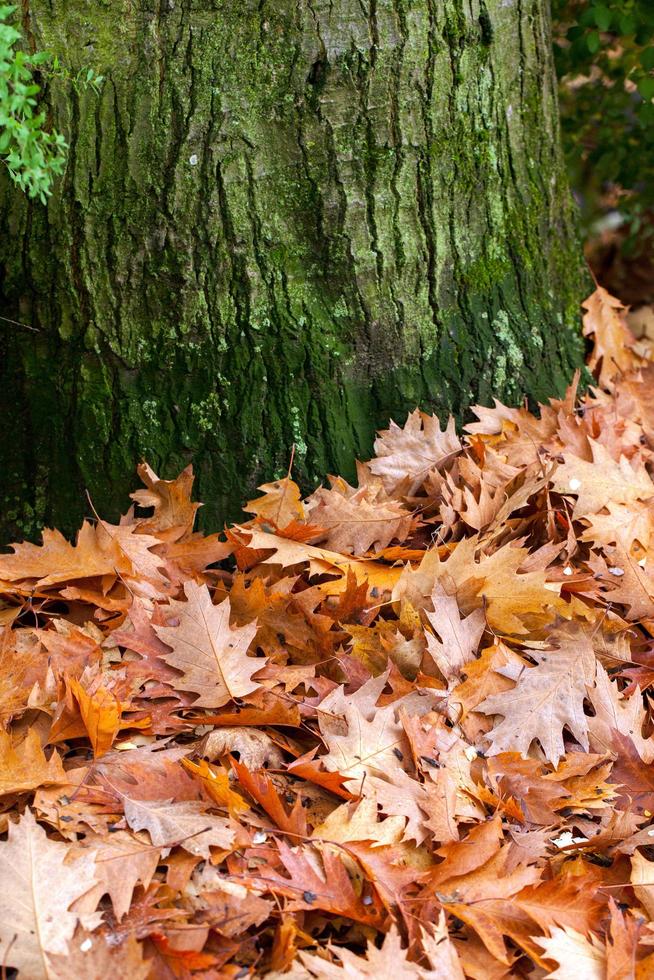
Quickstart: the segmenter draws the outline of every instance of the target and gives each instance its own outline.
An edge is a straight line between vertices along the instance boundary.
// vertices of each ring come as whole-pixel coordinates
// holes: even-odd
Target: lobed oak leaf
[[[205,804],[193,801],[174,802],[170,799],[154,801],[150,800],[132,799],[125,797],[124,802],[125,821],[131,829],[136,831],[147,830],[153,845],[164,850],[166,854],[173,846],[181,846],[188,852],[209,860],[211,846],[224,850],[230,850],[234,839],[234,833],[227,820],[208,813]]]
[[[654,401],[652,395],[652,382],[654,378],[654,368],[651,361],[640,365],[637,371],[633,371],[621,379],[615,391],[616,402],[620,408],[620,415],[633,422],[638,421],[651,446],[654,441]]]
[[[137,467],[137,473],[147,488],[135,491],[129,496],[140,506],[146,508],[152,507],[154,512],[152,517],[138,520],[139,531],[172,541],[176,541],[189,535],[192,531],[197,511],[202,505],[191,501],[191,493],[194,481],[193,467],[189,464],[175,480],[161,480],[146,461]]]
[[[494,790],[503,797],[509,796],[520,801],[520,806],[525,818],[531,823],[549,826],[556,824],[556,811],[565,807],[571,796],[569,789],[559,783],[548,782],[545,778],[545,765],[539,760],[524,758],[514,751],[493,756],[488,760],[487,777]]]
[[[429,787],[412,777],[399,766],[395,766],[387,771],[386,777],[382,779],[377,776],[368,776],[364,792],[371,795],[389,818],[404,818],[406,825],[402,840],[413,841],[419,846],[429,835],[429,828],[425,825],[431,811]]]
[[[4,728],[14,718],[22,714],[26,709],[31,692],[42,691],[42,686],[46,684],[49,672],[47,665],[43,663],[42,649],[35,631],[5,628],[0,629],[0,725]]]
[[[230,754],[238,755],[239,760],[249,769],[255,770],[264,768],[279,769],[284,767],[284,755],[269,734],[248,725],[233,727],[221,724],[221,727],[210,732],[203,738],[198,747],[198,752],[211,761]],[[279,719],[273,718],[270,723],[285,724],[289,719],[282,715]]]
[[[125,797],[146,800],[158,800],[173,797],[176,801],[199,800],[202,795],[201,788],[179,763],[188,753],[188,746],[176,745],[162,749],[160,742],[154,741],[142,746],[134,745],[115,749],[93,762],[92,768],[95,784],[118,799]]]
[[[445,901],[446,911],[469,926],[477,935],[494,961],[506,966],[511,966],[512,956],[507,947],[504,939],[509,938],[517,946],[522,948],[534,961],[540,965],[539,952],[530,933],[533,929],[533,924],[527,915],[505,898],[491,898],[466,903],[454,900]]]
[[[302,806],[302,798],[298,795],[291,811],[287,811],[271,778],[265,770],[252,772],[244,765],[233,759],[232,764],[240,785],[255,801],[259,803],[268,815],[280,829],[291,834],[297,838],[306,836],[307,832],[306,814]]]
[[[378,552],[387,547],[392,540],[404,541],[409,534],[415,522],[412,516],[399,501],[385,499],[363,487],[348,494],[340,491],[338,481],[332,489],[318,488],[307,502],[310,520],[326,530],[316,540],[324,543],[333,551],[361,556],[373,549]]]
[[[405,910],[408,900],[408,891],[415,891],[416,880],[432,862],[424,852],[402,843],[395,845],[377,845],[369,841],[352,841],[343,846],[347,854],[355,858],[366,879],[374,885],[375,892],[388,912],[393,915]]]
[[[633,350],[635,340],[626,323],[626,307],[603,287],[599,286],[581,305],[586,312],[583,317],[583,336],[594,338],[594,346],[588,366],[597,376],[601,386],[610,390],[615,376],[625,374],[637,366],[640,360]]]
[[[611,503],[618,504],[629,504],[633,502],[650,500],[654,495],[654,484],[642,463],[630,461],[623,455],[616,462],[600,442],[590,440],[593,457],[592,461],[585,461],[570,453],[563,453],[564,463],[557,468],[552,479],[552,486],[555,491],[564,495],[577,495],[572,518],[578,518],[596,514]]]
[[[496,849],[486,860],[472,859],[469,855],[463,859],[468,865],[466,872],[452,864],[450,855],[459,853],[464,855],[466,843],[469,847],[475,837],[487,848],[493,844],[492,835],[484,839],[483,833],[473,831],[464,842],[448,845],[448,860],[428,874],[430,885],[436,885],[437,896],[449,912],[455,915],[475,930],[488,949],[500,962],[508,964],[510,960],[503,937],[509,937],[533,956],[534,950],[530,937],[531,921],[526,914],[514,901],[516,895],[527,886],[534,885],[542,874],[538,868],[522,865],[507,867],[511,851],[506,846]],[[447,878],[448,866],[454,874]]]
[[[259,876],[251,875],[243,880],[247,887],[263,888],[273,893],[288,896],[290,901],[287,907],[289,911],[314,908],[350,918],[357,922],[381,928],[383,924],[382,910],[376,893],[367,896],[357,893],[341,857],[326,845],[320,852],[313,848],[293,849],[283,840],[278,841],[279,857],[289,877],[284,876],[267,868]],[[322,859],[322,869],[318,858],[319,852]]]
[[[502,634],[524,635],[532,628],[538,628],[548,624],[558,615],[567,619],[575,612],[568,603],[559,598],[560,586],[548,581],[545,573],[546,557],[541,567],[523,568],[531,557],[527,549],[511,541],[489,554],[480,553],[481,543],[477,535],[458,542],[445,561],[441,560],[437,549],[427,550],[417,570],[405,567],[393,591],[393,600],[408,599],[415,608],[428,609],[431,605],[431,597],[437,584],[449,595],[455,596],[460,609],[465,615],[484,606],[488,625]]]
[[[646,550],[654,539],[654,525],[652,521],[651,506],[641,501],[632,501],[627,505],[610,500],[601,513],[583,514],[587,526],[581,535],[580,540],[602,546],[609,549],[613,545],[618,545],[628,554],[633,544],[637,540]]]
[[[34,632],[42,645],[47,650],[49,664],[56,673],[79,677],[83,672],[85,667],[96,665],[101,667],[103,634],[92,624],[87,624],[83,627],[75,627],[67,621],[55,620],[51,629],[42,629]]]
[[[128,558],[118,547],[115,541],[100,537],[94,525],[84,522],[74,545],[68,542],[60,532],[48,529],[43,530],[43,540],[41,545],[26,543],[13,545],[14,555],[0,555],[0,578],[12,582],[34,580],[34,587],[44,588],[48,586],[78,579],[115,574],[119,572],[129,573],[132,569]]]
[[[300,489],[294,481],[287,477],[270,483],[263,484],[256,489],[263,491],[263,496],[249,501],[242,507],[246,512],[255,514],[258,518],[269,522],[278,529],[283,529],[295,521],[303,522],[305,518],[305,509],[301,499]]]
[[[347,733],[324,732],[324,740],[329,750],[321,759],[328,771],[337,772],[347,780],[346,787],[353,791],[365,791],[365,778],[372,775],[382,775],[398,765],[406,751],[404,731],[395,718],[395,709],[391,706],[377,709],[371,721],[360,714],[356,706],[349,704],[343,713],[347,724]]]
[[[462,444],[455,431],[454,420],[451,416],[445,430],[441,430],[438,417],[428,415],[417,410],[409,414],[403,428],[391,421],[389,428],[379,433],[374,444],[375,457],[368,464],[369,471],[381,479],[388,494],[400,493],[404,496],[414,496],[431,471],[449,464],[462,449]]]
[[[583,707],[587,692],[594,680],[596,662],[592,645],[586,634],[581,631],[567,633],[560,631],[550,636],[558,644],[542,652],[531,654],[538,661],[535,667],[525,666],[513,690],[491,695],[475,709],[489,715],[503,715],[503,720],[488,733],[489,755],[517,751],[526,756],[533,741],[537,739],[540,743],[546,758],[555,765],[564,753],[563,730],[566,726],[583,748],[588,751],[588,722]]]
[[[242,553],[241,562],[246,568],[255,563],[264,566],[279,565],[283,568],[307,564],[311,575],[327,575],[336,576],[320,586],[325,595],[340,595],[347,587],[348,570],[354,574],[358,582],[365,580],[370,588],[375,588],[380,592],[392,590],[400,574],[400,569],[379,562],[366,559],[359,560],[325,549],[295,541],[254,528],[247,528],[249,540]],[[267,551],[273,551],[272,555],[267,555]],[[248,559],[251,554],[254,560]]]
[[[52,980],[51,955],[65,955],[80,918],[78,913],[71,911],[71,906],[95,885],[93,855],[89,854],[70,864],[66,860],[70,850],[68,845],[47,838],[44,830],[37,824],[31,811],[27,809],[17,824],[10,823],[7,842],[0,843],[0,957],[4,967],[13,967],[30,980]]]
[[[156,681],[160,682],[163,689],[172,692],[172,684],[179,674],[164,662],[164,657],[169,651],[169,647],[156,635],[154,625],[166,626],[166,621],[162,611],[163,607],[156,604],[152,610],[147,609],[146,601],[134,596],[127,617],[120,627],[112,635],[113,641],[128,651],[138,654],[139,660],[131,657],[126,659],[125,666],[128,676],[133,677],[141,683]]]
[[[460,721],[465,727],[467,713],[474,711],[483,700],[491,695],[512,689],[513,683],[510,678],[514,666],[522,670],[524,661],[513,651],[501,641],[497,641],[491,646],[485,648],[476,659],[467,664],[464,672],[466,679],[452,689],[449,696],[450,702],[460,704],[464,713]],[[480,719],[481,715],[474,715],[476,722]]]
[[[422,947],[430,963],[432,970],[425,972],[425,980],[465,980],[464,970],[455,943],[450,939],[445,912],[441,910],[438,921],[434,923],[429,930],[423,929],[422,934]]]
[[[617,731],[630,738],[642,758],[649,763],[654,761],[654,739],[644,739],[642,734],[647,715],[640,692],[638,687],[630,697],[622,696],[616,683],[612,682],[602,664],[598,663],[596,669],[596,683],[587,693],[595,713],[588,721],[590,742],[592,750],[602,752],[611,751],[613,740],[613,733]]]
[[[643,925],[642,919],[635,918],[633,914],[625,913],[621,910],[613,898],[609,902],[611,919],[606,944],[606,980],[634,980],[638,977],[647,976],[647,972],[651,972],[651,964],[643,970],[641,963],[637,963],[637,954],[639,938]]]
[[[347,800],[354,799],[353,795],[345,788],[346,780],[337,772],[330,772],[323,768],[320,760],[316,761],[313,757],[317,747],[302,756],[288,766],[288,771],[293,774],[327,790],[337,796]]]
[[[649,917],[650,921],[654,921],[654,862],[650,861],[639,851],[635,851],[631,857],[631,883],[636,897]]]
[[[178,625],[153,626],[157,636],[172,648],[172,652],[164,656],[166,663],[180,671],[182,675],[175,683],[178,688],[198,695],[194,707],[220,708],[234,698],[240,698],[256,690],[259,684],[251,678],[265,664],[266,660],[247,657],[247,650],[256,633],[255,623],[240,627],[230,627],[230,603],[228,598],[217,606],[213,604],[207,587],[189,581],[185,585],[186,602],[171,600],[168,609],[169,617],[178,619]]]
[[[425,616],[438,637],[427,632],[427,652],[447,681],[458,679],[464,666],[474,659],[486,625],[485,615],[483,609],[476,609],[466,617],[461,616],[456,598],[448,595],[438,586],[432,595],[433,613],[426,611]]]
[[[268,691],[262,688],[248,696],[248,704],[242,707],[238,704],[228,710],[216,713],[199,715],[195,721],[202,724],[224,726],[225,731],[229,730],[231,739],[235,737],[235,729],[242,728],[253,730],[252,726],[282,725],[292,727],[299,727],[301,723],[299,703],[276,690]],[[258,674],[259,679],[263,679],[265,667]],[[258,733],[266,739],[265,733]],[[218,731],[209,734],[219,735]]]
[[[617,785],[620,790],[620,798],[628,800],[630,809],[645,813],[654,811],[654,771],[652,766],[644,763],[636,746],[630,736],[624,735],[618,731],[613,731],[610,749],[615,758],[611,774],[611,782]]]
[[[606,908],[606,898],[590,876],[584,877],[571,875],[563,875],[525,888],[516,895],[513,900],[514,904],[529,915],[539,928],[551,931],[555,926],[571,928],[582,934],[587,935],[595,928]]]
[[[389,622],[382,619],[375,622],[373,626],[369,627],[356,624],[348,624],[347,630],[351,639],[351,656],[370,674],[376,675],[386,669],[390,658],[393,663],[397,663],[390,651],[400,651],[400,655],[409,653],[409,660],[404,660],[404,673],[415,676],[420,666],[420,660],[411,656],[415,652],[410,645],[409,651],[401,648],[398,642],[398,633],[396,621]],[[405,639],[400,634],[401,640]]]
[[[84,905],[94,909],[102,896],[106,893],[110,897],[115,917],[119,921],[128,913],[136,886],[140,884],[147,890],[153,878],[160,860],[160,851],[132,834],[122,831],[115,831],[110,835],[102,836],[87,834],[84,840],[84,848],[93,852],[94,866],[93,871],[97,884],[88,895],[89,901],[84,901]]]
[[[496,814],[493,818],[472,828],[464,840],[442,845],[435,852],[445,860],[430,872],[430,882],[438,888],[446,881],[455,877],[464,875],[481,867],[498,853],[503,837],[500,817]]]
[[[458,819],[465,818],[474,807],[471,800],[466,798],[465,776],[469,777],[469,773],[464,774],[464,779],[459,780],[452,768],[445,766],[434,774],[430,774],[430,779],[424,784],[425,796],[419,803],[426,815],[424,829],[432,835],[434,844],[450,843],[459,839]],[[463,799],[463,808],[459,805]],[[468,777],[468,782],[472,782]]]
[[[620,604],[628,609],[627,618],[634,621],[651,619],[654,615],[654,578],[652,574],[652,562],[645,560],[643,566],[619,545],[609,552],[610,564],[601,556],[597,555],[588,562],[597,577],[607,587],[606,598],[613,604]]]
[[[132,592],[150,598],[157,598],[170,592],[170,583],[164,568],[164,559],[152,549],[160,545],[160,541],[154,536],[140,532],[136,525],[125,524],[113,525],[99,520],[96,530],[98,539],[102,546],[111,550],[117,550],[129,568],[122,574]]]
[[[187,578],[194,578],[200,581],[205,581],[205,571],[210,565],[224,560],[232,554],[233,549],[231,545],[221,539],[221,535],[217,533],[206,537],[200,533],[194,533],[173,542],[168,542],[157,547],[157,552],[162,558],[162,563],[167,575],[177,583]]]
[[[193,872],[191,878],[192,887],[190,894],[191,903],[202,922],[211,923],[212,929],[224,936],[235,939],[250,926],[259,925],[268,918],[274,907],[274,903],[251,892],[240,881],[235,881],[212,865],[205,863],[198,866]]]
[[[343,844],[353,841],[371,841],[377,844],[393,845],[399,842],[404,834],[405,821],[404,817],[390,817],[383,820],[379,819],[378,806],[374,796],[368,796],[352,802],[342,804],[334,809],[321,824],[314,827],[313,837],[320,840]]]

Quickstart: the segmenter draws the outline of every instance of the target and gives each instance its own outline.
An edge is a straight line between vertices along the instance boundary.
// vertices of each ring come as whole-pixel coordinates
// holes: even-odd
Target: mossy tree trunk
[[[28,203],[4,181],[0,193],[0,288],[4,316],[36,328],[36,332],[1,322],[4,520],[13,533],[32,533],[43,521],[70,528],[88,508],[84,489],[102,515],[119,513],[141,457],[169,476],[193,460],[209,526],[234,513],[256,483],[285,473],[295,443],[295,474],[308,485],[330,472],[352,473],[354,457],[369,452],[375,428],[415,407],[460,414],[474,400],[544,398],[561,391],[582,356],[577,311],[585,286],[560,150],[547,0],[47,0],[22,0],[27,43],[56,53],[72,75],[88,66],[107,77],[98,94],[56,77],[46,86],[51,122],[71,143],[67,170],[47,207]]]

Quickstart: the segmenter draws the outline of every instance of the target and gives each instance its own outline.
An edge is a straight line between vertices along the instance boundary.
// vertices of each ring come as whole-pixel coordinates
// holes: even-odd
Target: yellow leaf
[[[231,816],[238,820],[239,816],[251,808],[240,794],[232,790],[230,786],[228,773],[221,768],[210,764],[205,760],[201,760],[197,763],[185,758],[181,760],[183,767],[190,773],[199,779],[209,796],[220,806],[226,808]]]

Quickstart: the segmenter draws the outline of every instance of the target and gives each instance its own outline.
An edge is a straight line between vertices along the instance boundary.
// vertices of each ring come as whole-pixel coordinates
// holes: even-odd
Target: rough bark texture
[[[461,414],[475,400],[541,398],[560,392],[582,356],[577,311],[585,287],[560,151],[547,0],[48,0],[23,0],[23,24],[31,45],[55,52],[72,73],[88,65],[107,77],[99,95],[56,78],[47,86],[52,122],[70,141],[69,165],[47,208],[29,204],[4,181],[0,195],[0,287],[4,315],[39,329],[38,334],[2,323],[2,418],[14,420],[13,439],[3,438],[2,494],[5,523],[12,533],[32,533],[44,522],[73,527],[87,506],[84,488],[102,514],[119,513],[141,457],[169,476],[192,460],[199,475],[205,525],[237,513],[245,491],[286,471],[293,443],[297,476],[309,485],[331,470],[351,474],[354,457],[369,452],[376,427],[416,406]]]

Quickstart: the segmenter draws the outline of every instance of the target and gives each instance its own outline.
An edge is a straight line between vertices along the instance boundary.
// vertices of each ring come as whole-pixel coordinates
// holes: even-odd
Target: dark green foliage
[[[625,247],[633,247],[637,236],[642,247],[642,216],[654,203],[654,3],[650,0],[553,0],[555,27],[555,55],[558,74],[562,81],[560,92],[564,145],[573,185],[579,192],[585,229],[589,229],[602,211],[607,194],[619,197],[619,209],[630,223],[630,236]]]

